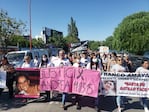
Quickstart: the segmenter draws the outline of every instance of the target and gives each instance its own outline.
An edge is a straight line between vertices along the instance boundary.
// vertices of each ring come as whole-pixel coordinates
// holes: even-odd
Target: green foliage
[[[105,46],[107,46],[111,49],[115,49],[113,47],[112,41],[113,43],[113,38],[115,37],[112,36],[108,36],[110,37],[106,38],[105,42],[104,40],[102,44]]]
[[[36,38],[32,39],[32,47],[35,48],[44,48],[45,47],[44,44],[43,40],[41,38],[35,39]]]
[[[149,12],[141,12],[133,14],[129,16],[128,16],[125,18],[123,20],[118,26],[115,30],[114,33],[114,37],[112,43],[112,47],[113,47],[118,50],[124,50],[128,51],[132,53],[141,54],[145,51],[148,50],[149,46],[148,41],[149,43]]]
[[[68,36],[66,38],[67,41],[72,43],[77,42],[81,41],[80,40],[78,37],[79,33],[78,35],[78,28],[76,27],[76,23],[71,16],[71,21],[69,25],[68,23]]]
[[[78,42],[78,39],[74,37],[70,36],[66,36],[65,39],[67,43],[74,43]]]
[[[63,37],[58,35],[55,35],[53,36],[48,39],[48,43],[56,47],[60,48],[64,48],[65,44],[65,41]]]
[[[7,12],[1,9],[0,12],[0,45],[4,48],[6,49],[9,44],[10,42],[11,44],[11,37],[14,35],[20,35],[23,31],[25,28],[25,26],[23,22],[21,21],[17,21],[16,19],[12,18],[9,17]]]
[[[28,47],[29,45],[29,40],[26,39],[22,36],[17,35],[13,35],[10,39],[10,43],[9,41],[8,45],[13,45],[14,46],[19,45],[20,48],[24,47]]]
[[[91,50],[95,51],[99,49],[98,48],[101,44],[101,42],[99,41],[89,41],[89,45],[88,46],[90,49]]]

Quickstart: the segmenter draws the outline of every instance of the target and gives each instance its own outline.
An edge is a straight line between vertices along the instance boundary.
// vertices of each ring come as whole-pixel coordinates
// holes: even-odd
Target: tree
[[[123,20],[118,26],[115,30],[114,32],[114,36],[112,44],[114,48],[116,48],[118,50],[124,50],[128,51],[132,53],[141,54],[147,50],[149,49],[149,43],[148,45],[149,39],[149,12],[141,12],[133,14],[129,16],[128,16],[125,18]]]
[[[17,45],[21,48],[24,47],[28,47],[29,45],[29,40],[26,39],[22,36],[17,35],[13,35],[13,37],[12,35],[8,44],[9,45],[13,45],[13,46]]]
[[[103,45],[107,46],[111,49],[115,49],[113,47],[112,41],[113,43],[113,39],[114,37],[113,36],[109,36],[109,38],[108,36],[104,42],[103,40]]]
[[[44,42],[41,38],[35,39],[34,37],[32,40],[32,44],[33,48],[44,48],[45,47]]]
[[[98,48],[101,44],[101,42],[99,41],[89,41],[89,46],[88,46],[91,50],[95,51],[99,49]]]
[[[59,35],[55,34],[51,37],[49,37],[48,42],[48,44],[50,44],[55,47],[62,48],[64,48],[65,44],[65,41],[62,35]]]
[[[76,23],[71,16],[71,21],[69,25],[68,23],[68,36],[66,38],[67,41],[70,42],[79,42],[80,40],[78,37],[79,33],[78,35],[78,28],[76,27]]]
[[[17,35],[21,34],[25,27],[24,23],[21,21],[17,21],[16,19],[12,18],[9,17],[7,12],[3,10],[0,10],[0,44],[5,51],[7,52],[7,50],[6,50],[8,45],[9,45],[10,42],[11,44],[11,38],[13,35]]]

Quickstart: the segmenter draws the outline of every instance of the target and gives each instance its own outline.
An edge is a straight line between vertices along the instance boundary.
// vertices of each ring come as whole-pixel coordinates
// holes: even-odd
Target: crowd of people
[[[67,66],[80,67],[87,69],[96,70],[102,73],[103,71],[112,72],[134,72],[133,65],[132,61],[129,59],[129,55],[125,54],[116,54],[115,52],[107,54],[102,54],[95,52],[89,53],[83,52],[85,53],[70,53],[66,54],[64,50],[60,50],[58,54],[58,56],[53,56],[49,57],[45,54],[39,59],[36,57],[34,57],[34,60],[30,60],[32,59],[28,56],[25,56],[24,58],[24,62],[21,66],[21,68],[29,68],[34,67],[38,68],[55,67]],[[8,62],[7,57],[3,57],[1,61],[0,70],[1,71],[6,71],[7,73],[7,77],[6,84],[9,90],[9,97],[12,98],[14,94],[13,93],[13,86],[14,76],[13,74],[15,70],[15,68]],[[142,66],[141,64],[139,68],[137,68],[135,72],[138,73],[149,73],[148,66],[149,68],[149,64],[148,60],[142,60]],[[123,96],[117,96],[116,99],[117,108],[117,112],[121,112],[124,98]],[[104,87],[105,85],[105,88],[109,89],[111,85],[112,89],[110,90],[114,95],[115,90],[114,83],[110,81],[106,81]],[[147,103],[147,98],[140,98],[140,101],[144,108],[144,110],[145,112],[149,112],[148,110]],[[62,93],[62,103],[61,107],[65,108],[65,103],[67,100],[68,93]],[[100,97],[99,95],[96,99],[95,97],[95,108],[96,108],[98,112],[100,111],[99,103],[100,101]],[[76,99],[77,109],[81,109],[80,98],[81,97],[80,95],[76,95]],[[46,91],[46,101],[51,101],[50,95],[51,93],[50,91]],[[1,87],[0,90],[0,94],[1,94],[3,90]],[[21,90],[24,87],[20,87]],[[19,82],[16,83],[19,84]],[[25,91],[26,87],[24,90]]]

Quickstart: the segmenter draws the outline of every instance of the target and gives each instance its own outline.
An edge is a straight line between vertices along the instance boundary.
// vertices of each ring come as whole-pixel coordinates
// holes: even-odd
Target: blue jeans
[[[116,96],[116,102],[117,106],[121,107],[124,102],[123,103],[124,97],[125,96]]]
[[[67,93],[62,93],[62,105],[65,105],[66,99],[67,97]]]
[[[141,97],[143,98],[140,98],[141,105],[144,107],[147,107],[147,98],[145,97]]]

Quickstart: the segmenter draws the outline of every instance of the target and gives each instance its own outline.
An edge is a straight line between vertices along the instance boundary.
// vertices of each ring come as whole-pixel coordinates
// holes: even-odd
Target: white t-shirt
[[[111,71],[112,72],[125,72],[126,71],[125,67],[122,66],[118,64],[116,64],[112,66]]]
[[[142,67],[138,67],[136,70],[136,73],[149,73],[149,70]]]
[[[53,60],[52,64],[53,63],[55,67],[67,66],[71,66],[71,64],[69,60],[70,59],[65,59],[67,58],[63,59],[58,58],[54,60]]]
[[[74,67],[79,67],[79,64],[78,63],[74,63],[73,66]]]
[[[21,67],[22,68],[30,68],[34,67],[33,63],[31,61],[30,63],[26,63],[24,62]]]

